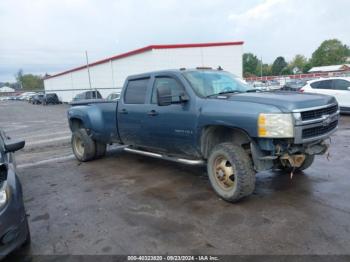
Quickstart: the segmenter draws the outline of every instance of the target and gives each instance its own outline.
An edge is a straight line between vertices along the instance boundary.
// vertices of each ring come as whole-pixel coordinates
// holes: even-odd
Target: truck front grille
[[[320,126],[309,128],[302,130],[302,138],[305,139],[320,136],[326,134],[336,128],[338,124],[338,120],[335,120],[328,125],[326,126]]]
[[[332,105],[332,106],[324,108],[313,110],[301,112],[301,115],[302,121],[310,120],[315,119],[321,118],[324,115],[331,115],[337,112],[338,110],[338,105]]]

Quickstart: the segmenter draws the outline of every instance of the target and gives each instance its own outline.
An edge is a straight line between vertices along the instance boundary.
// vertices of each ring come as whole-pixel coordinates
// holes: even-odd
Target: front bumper
[[[28,232],[28,226],[26,220],[26,215],[23,202],[22,193],[22,189],[19,181],[16,175],[9,169],[8,174],[7,182],[10,188],[10,195],[9,199],[7,203],[0,212],[0,259],[4,257],[22,245],[26,240]]]

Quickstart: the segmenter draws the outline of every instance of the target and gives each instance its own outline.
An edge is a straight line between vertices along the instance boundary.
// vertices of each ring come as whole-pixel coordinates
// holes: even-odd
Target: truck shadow
[[[168,179],[172,180],[177,179],[182,182],[179,184],[183,187],[188,183],[192,185],[192,187],[198,187],[205,185],[207,191],[211,191],[210,183],[207,174],[206,166],[192,166],[183,164],[145,156],[137,155],[120,151],[113,150],[107,153],[107,158],[124,159],[130,163],[140,164],[144,165],[148,177],[147,180],[152,179],[159,179],[160,176],[164,182]],[[261,172],[256,174],[256,187],[253,196],[260,198],[271,197],[295,194],[299,194],[308,195],[312,193],[312,183],[307,171],[295,171],[291,179],[290,173],[277,170],[275,171],[269,171]],[[253,198],[247,198],[240,201],[241,202],[248,201]],[[148,172],[157,169],[156,173]],[[201,190],[200,187],[195,190]],[[139,175],[134,176],[139,178]],[[177,186],[174,183],[173,186]]]

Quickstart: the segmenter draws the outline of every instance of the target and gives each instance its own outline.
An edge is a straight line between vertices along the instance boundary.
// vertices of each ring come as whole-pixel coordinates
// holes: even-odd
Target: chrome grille
[[[313,137],[317,137],[328,133],[337,127],[338,123],[338,120],[331,122],[329,125],[325,126],[318,126],[310,128],[303,129],[302,132],[302,138],[305,139]]]
[[[302,121],[310,120],[315,119],[321,118],[324,115],[331,115],[337,112],[338,110],[338,105],[332,105],[332,106],[314,110],[306,111],[301,112],[301,117]]]

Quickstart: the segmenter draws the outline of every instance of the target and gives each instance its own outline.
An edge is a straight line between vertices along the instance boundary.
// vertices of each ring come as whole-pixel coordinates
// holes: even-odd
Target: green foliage
[[[326,40],[322,42],[322,43],[316,50],[312,55],[311,61],[312,65],[313,66],[317,66],[336,65],[341,64],[346,62],[346,60],[350,53],[350,48],[346,45],[342,44],[342,42],[337,39],[329,39],[331,40]]]
[[[293,73],[292,69],[288,66],[288,63],[287,66],[282,69],[281,74],[282,75],[289,75],[293,74]]]
[[[244,53],[243,56],[243,73],[245,77],[246,77],[258,75],[259,68],[258,70],[259,61],[257,57],[254,54],[250,53]]]
[[[275,75],[279,75],[281,74],[283,70],[287,70],[285,69],[288,65],[284,58],[285,57],[280,56],[276,58],[272,65],[272,74]]]
[[[37,75],[29,74],[23,74],[23,72],[21,69],[16,73],[15,77],[17,81],[24,90],[40,90],[44,89],[44,85],[42,77]]]
[[[292,60],[289,64],[289,66],[288,66],[291,72],[296,73],[302,73],[306,64],[308,63],[307,58],[305,56],[298,54],[292,59]]]
[[[308,73],[308,72],[312,67],[312,65],[310,61],[308,61],[304,66],[302,70],[302,73]]]
[[[264,76],[268,76],[272,75],[272,66],[268,64],[263,64],[262,67],[262,75]]]

